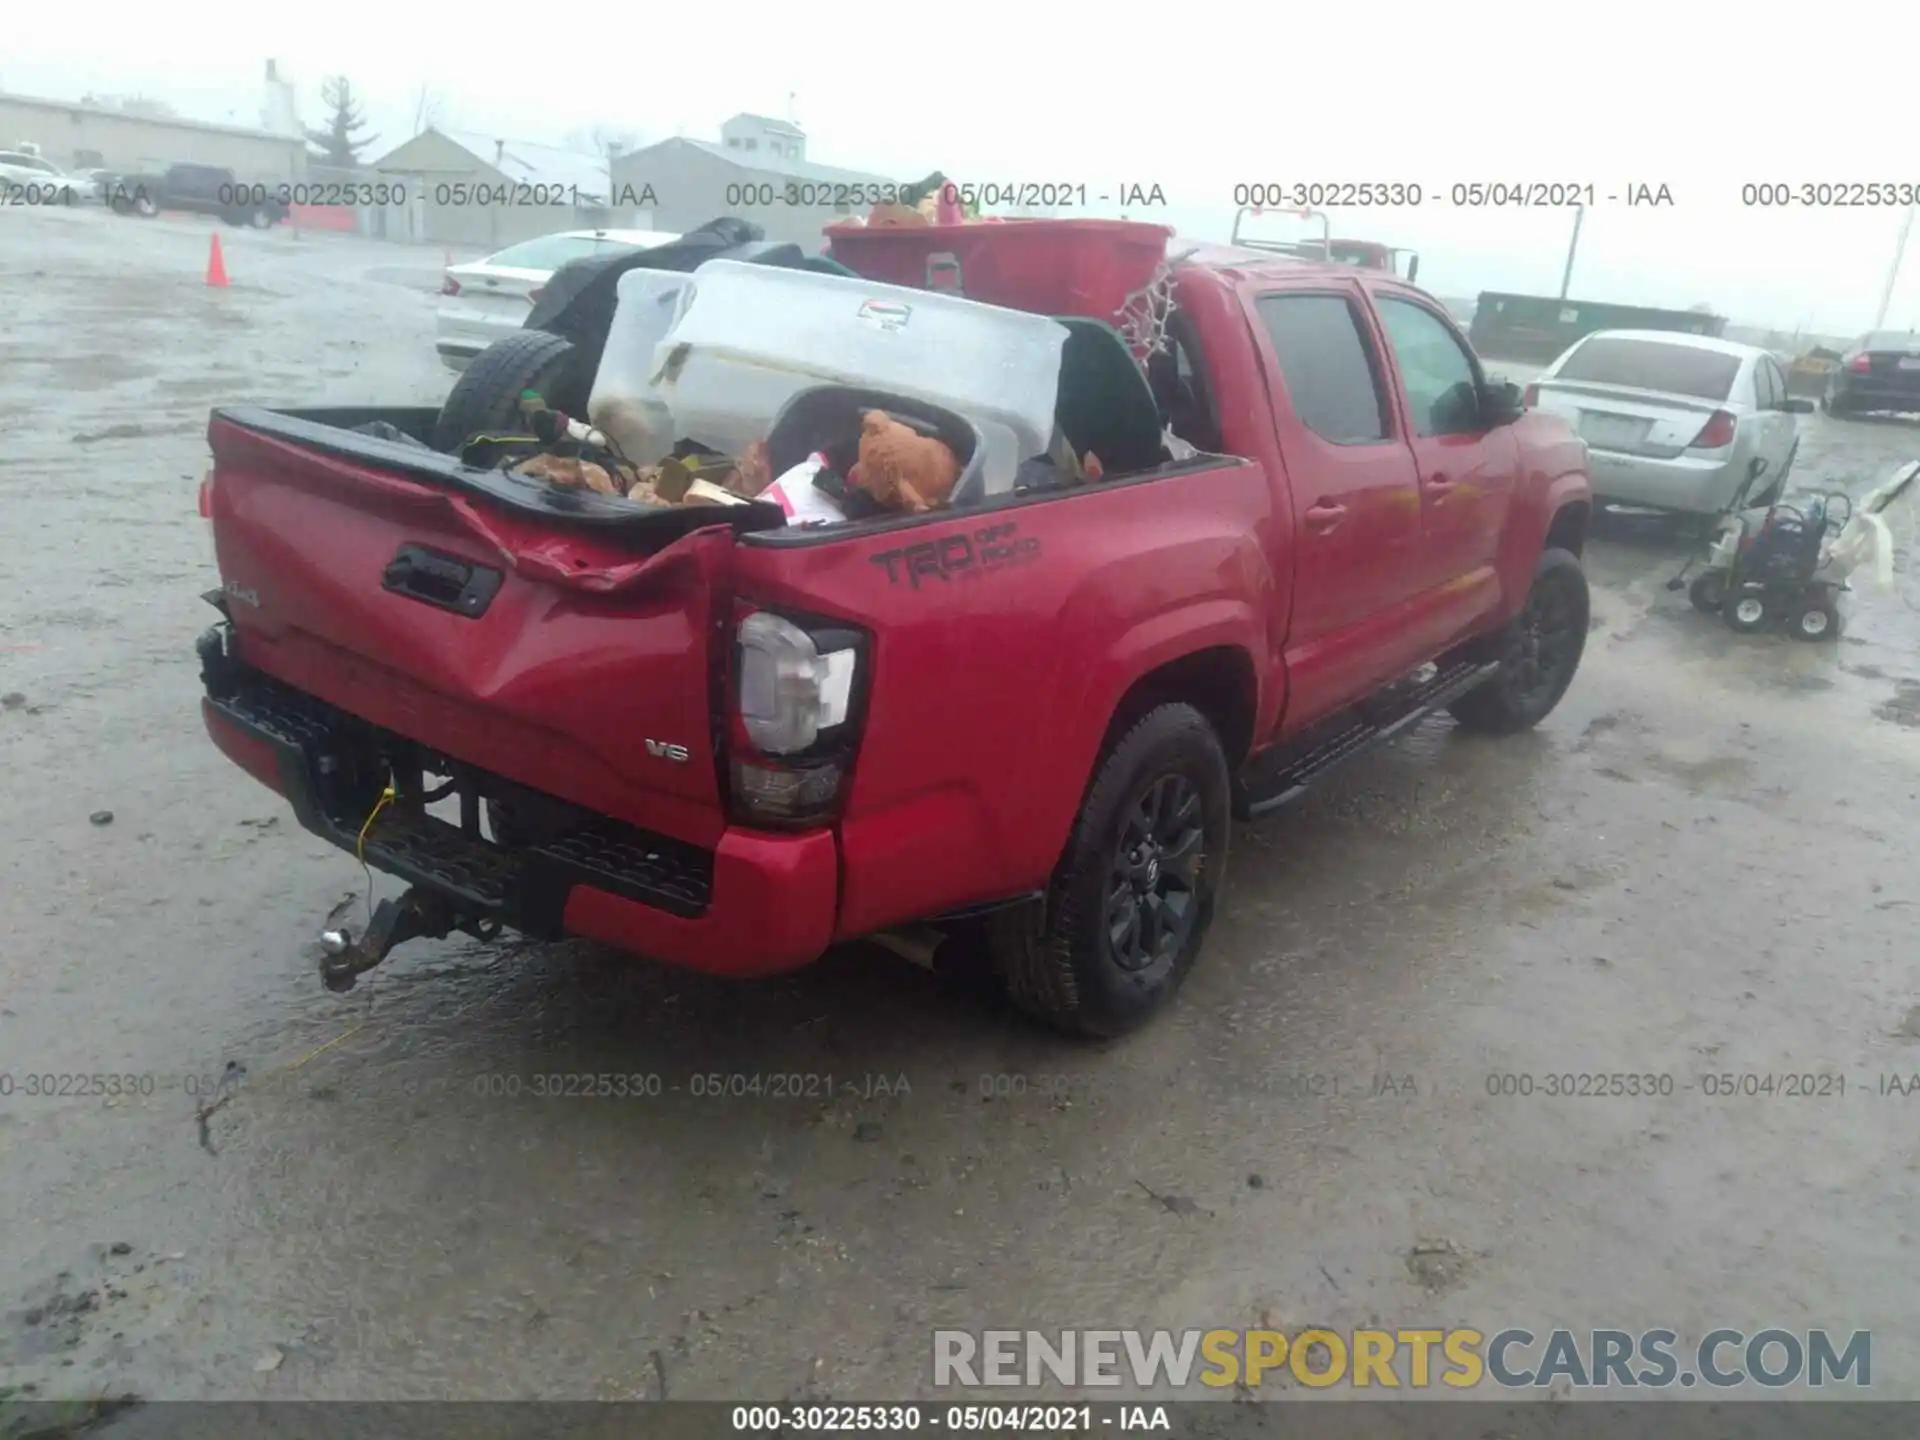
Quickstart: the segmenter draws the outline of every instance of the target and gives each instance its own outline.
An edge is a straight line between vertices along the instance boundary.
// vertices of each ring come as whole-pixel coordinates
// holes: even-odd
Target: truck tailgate
[[[701,845],[715,844],[725,824],[711,731],[713,671],[709,638],[726,603],[734,526],[764,523],[729,512],[648,511],[602,496],[556,496],[529,483],[464,469],[449,457],[266,411],[220,411],[208,428],[215,461],[206,502],[238,659],[306,693],[451,757],[639,826]]]

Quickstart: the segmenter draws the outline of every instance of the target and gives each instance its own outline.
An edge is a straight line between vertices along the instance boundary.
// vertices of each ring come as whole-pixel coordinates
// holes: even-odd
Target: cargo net
[[[1139,359],[1144,360],[1153,355],[1168,352],[1167,327],[1173,307],[1174,282],[1172,268],[1163,261],[1144,285],[1127,296],[1115,314],[1115,326]]]

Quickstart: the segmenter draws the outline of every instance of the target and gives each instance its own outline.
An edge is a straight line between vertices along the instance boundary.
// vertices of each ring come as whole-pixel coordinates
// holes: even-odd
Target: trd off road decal
[[[905,583],[917,591],[927,579],[945,582],[973,579],[1037,559],[1042,548],[1038,539],[1017,537],[1017,523],[1002,522],[971,532],[963,531],[870,555],[871,563],[884,567],[889,583],[896,586]]]

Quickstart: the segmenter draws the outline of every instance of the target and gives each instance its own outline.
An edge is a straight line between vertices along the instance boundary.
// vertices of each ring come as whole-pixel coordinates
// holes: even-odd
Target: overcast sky
[[[1743,182],[1881,180],[1920,186],[1906,41],[1920,25],[1904,2],[1850,4],[1840,25],[1806,9],[1634,3],[1556,7],[1458,4],[1229,7],[1210,3],[1089,9],[989,0],[929,8],[846,0],[828,6],[650,6],[627,0],[577,0],[541,7],[350,0],[330,4],[209,0],[188,8],[75,0],[19,7],[0,58],[0,89],[72,100],[87,91],[153,95],[198,118],[258,124],[265,57],[296,82],[306,123],[320,123],[319,79],[340,72],[363,94],[379,152],[410,135],[420,88],[434,92],[443,123],[549,144],[597,123],[655,138],[716,138],[719,122],[743,109],[798,118],[814,160],[913,179],[936,167],[957,179],[1064,182],[1110,193],[1122,183],[1159,184],[1172,204],[1160,217],[1186,231],[1225,238],[1236,183],[1368,180],[1422,184],[1428,197],[1420,209],[1335,211],[1334,232],[1418,249],[1422,285],[1448,297],[1492,289],[1557,293],[1573,222],[1571,211],[1459,211],[1445,202],[1454,182],[1590,181],[1601,196],[1582,224],[1573,296],[1683,307],[1702,301],[1741,322],[1853,333],[1870,324],[1897,240],[1900,210],[1786,211],[1743,208]],[[1887,323],[1920,326],[1920,234],[1916,234]],[[1671,209],[1630,208],[1603,198],[1639,184],[1670,187]]]

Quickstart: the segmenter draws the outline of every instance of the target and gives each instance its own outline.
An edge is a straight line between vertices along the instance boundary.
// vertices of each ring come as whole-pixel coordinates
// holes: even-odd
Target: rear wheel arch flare
[[[1592,507],[1590,502],[1582,500],[1565,504],[1555,512],[1544,538],[1542,549],[1563,549],[1575,555],[1582,555],[1591,522]]]
[[[1102,758],[1139,718],[1162,703],[1187,703],[1199,711],[1215,729],[1231,770],[1237,768],[1251,749],[1258,693],[1255,665],[1247,651],[1232,644],[1201,649],[1159,666],[1134,681],[1115,706],[1098,752]]]

